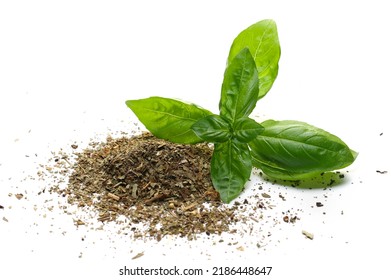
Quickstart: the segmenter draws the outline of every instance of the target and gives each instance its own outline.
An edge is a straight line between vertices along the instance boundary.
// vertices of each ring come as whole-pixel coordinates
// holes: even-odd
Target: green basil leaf
[[[197,136],[206,141],[215,143],[228,141],[232,136],[230,125],[225,119],[220,116],[216,115],[209,115],[199,120],[191,127]]]
[[[228,58],[228,65],[233,61],[235,57],[243,48],[248,47],[254,58],[257,67],[259,80],[259,87],[258,100],[265,96],[272,86],[278,74],[278,64],[281,52],[276,23],[272,20],[263,20],[252,25],[240,33],[233,41]]]
[[[126,105],[135,113],[138,118],[151,133],[157,137],[168,140],[175,143],[192,144],[202,142],[202,141],[194,132],[190,127],[200,119],[212,114],[212,113],[193,104],[189,104],[173,99],[158,97],[150,97],[150,98],[135,100],[130,100],[126,101]]]
[[[249,116],[252,111],[255,107],[257,101],[258,91],[258,79],[256,65],[247,47],[237,54],[225,71],[219,107],[220,109],[220,115],[225,117],[232,122],[243,117]]]
[[[243,117],[236,121],[233,126],[234,130],[234,137],[239,141],[243,143],[247,143],[249,142],[262,133],[264,129],[263,126],[258,123],[254,120],[250,118],[246,117]]]
[[[343,168],[353,163],[358,153],[353,151],[338,137],[323,130],[302,122],[294,121],[279,121],[269,120],[261,123],[265,129],[262,134],[249,143],[251,150],[254,166],[260,168],[268,175],[277,179],[294,180],[308,178],[320,173]]]
[[[243,191],[245,183],[247,182],[250,176],[252,168],[251,155],[247,144],[232,140],[230,140],[223,143],[217,143],[215,146],[211,162],[211,178],[215,189],[219,192],[221,200],[226,203],[228,203],[237,197]]]

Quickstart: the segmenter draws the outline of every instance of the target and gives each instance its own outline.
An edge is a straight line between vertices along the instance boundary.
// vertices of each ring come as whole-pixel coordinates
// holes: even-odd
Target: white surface
[[[388,96],[391,90],[389,79],[391,61],[389,33],[391,21],[385,1],[257,1],[150,1],[1,1],[0,6],[0,203],[6,209],[0,209],[0,279],[54,278],[59,279],[104,278],[119,279],[118,270],[124,266],[200,268],[211,270],[213,266],[274,266],[269,279],[322,279],[364,276],[374,279],[390,279],[388,261],[391,250],[389,220],[390,174],[390,114]],[[289,199],[267,214],[281,219],[281,211],[302,209],[300,221],[294,225],[282,224],[272,229],[272,242],[260,249],[255,246],[256,236],[238,237],[236,248],[206,240],[190,243],[172,239],[159,242],[134,242],[106,231],[90,232],[75,228],[71,218],[59,212],[47,213],[46,219],[41,210],[42,198],[34,195],[41,183],[27,183],[23,179],[36,172],[38,164],[45,162],[50,153],[74,142],[87,144],[90,138],[121,130],[129,130],[134,117],[124,104],[125,100],[158,95],[188,100],[216,112],[225,63],[231,42],[240,31],[255,22],[266,18],[273,18],[277,23],[282,51],[279,75],[272,90],[259,102],[254,114],[263,119],[292,119],[305,121],[325,129],[339,136],[360,154],[356,162],[344,172],[349,171],[343,184],[331,190],[300,190],[282,186],[263,185],[277,199],[280,191]],[[315,233],[314,240],[305,239],[301,233],[302,229]],[[29,200],[7,196],[18,192],[25,193]],[[130,259],[142,250],[145,256],[135,260]],[[322,208],[313,207],[319,199],[325,202]],[[389,174],[379,174],[375,170],[387,170]],[[236,250],[243,245],[244,251]]]

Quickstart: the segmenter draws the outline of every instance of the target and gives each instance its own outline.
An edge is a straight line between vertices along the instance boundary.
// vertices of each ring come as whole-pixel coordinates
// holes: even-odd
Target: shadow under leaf
[[[315,189],[336,187],[340,186],[344,184],[346,180],[346,174],[339,171],[329,172],[324,172],[316,176],[307,179],[297,180],[282,180],[273,178],[266,175],[260,170],[260,176],[267,181],[284,186],[288,186],[303,189]]]

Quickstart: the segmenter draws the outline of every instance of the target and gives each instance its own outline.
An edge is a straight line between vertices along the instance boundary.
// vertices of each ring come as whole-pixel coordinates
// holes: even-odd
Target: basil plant
[[[218,115],[198,106],[173,99],[160,97],[152,97],[136,100],[127,100],[126,104],[151,133],[157,137],[177,143],[190,144],[209,142],[215,144],[211,161],[211,178],[214,188],[218,191],[223,202],[228,203],[239,196],[249,178],[253,167],[260,168],[267,176],[284,180],[298,180],[308,178],[321,173],[346,167],[353,163],[357,155],[339,138],[321,129],[303,122],[288,120],[279,121],[269,120],[260,123],[249,117],[257,103],[271,88],[278,74],[278,64],[281,53],[276,24],[273,20],[263,20],[252,25],[240,33],[234,40],[229,53],[221,91]]]

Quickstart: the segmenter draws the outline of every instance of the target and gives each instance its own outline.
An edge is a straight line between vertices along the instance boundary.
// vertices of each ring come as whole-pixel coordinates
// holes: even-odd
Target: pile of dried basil
[[[229,207],[221,203],[218,194],[213,188],[210,178],[210,161],[213,150],[206,144],[188,145],[176,144],[156,138],[147,132],[133,137],[109,138],[103,143],[92,142],[88,148],[80,152],[74,152],[74,162],[70,163],[68,155],[63,154],[55,159],[56,163],[69,171],[69,179],[66,188],[54,187],[50,190],[67,197],[67,203],[81,207],[91,207],[98,212],[98,220],[102,222],[115,221],[121,214],[129,220],[128,228],[135,238],[153,237],[159,240],[166,235],[176,235],[193,239],[197,233],[218,234],[230,231],[230,224],[239,221],[235,214],[238,205]],[[140,223],[146,225],[147,230],[140,230],[136,225]],[[71,147],[77,150],[77,144]]]

